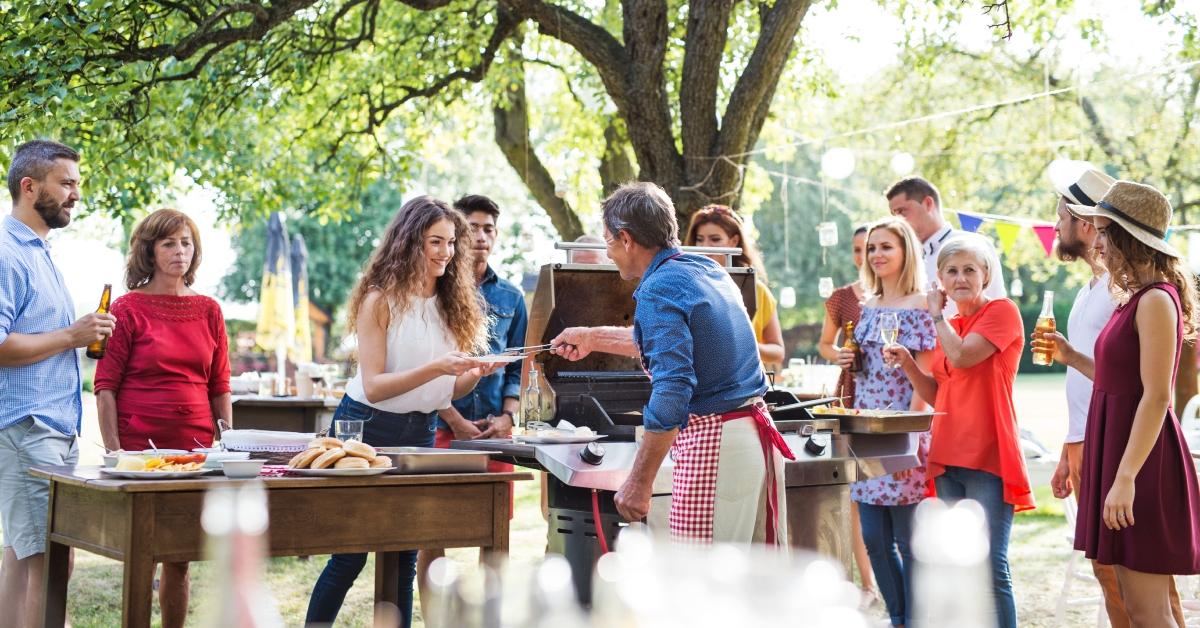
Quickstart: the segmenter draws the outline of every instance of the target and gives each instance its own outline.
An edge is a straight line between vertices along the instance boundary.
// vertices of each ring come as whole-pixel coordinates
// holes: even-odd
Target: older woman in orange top
[[[947,241],[937,258],[938,276],[942,288],[928,291],[929,311],[933,314],[939,342],[933,354],[932,373],[923,372],[906,349],[897,344],[884,348],[890,359],[901,365],[918,395],[943,413],[935,418],[927,463],[928,477],[934,478],[937,496],[947,500],[971,499],[980,503],[988,520],[996,622],[1002,628],[1016,628],[1017,619],[1007,552],[1014,512],[1035,508],[1034,501],[1019,444],[1019,434],[1012,397],[1014,380],[1024,340],[1023,326],[1017,306],[1008,299],[989,299],[983,292],[994,269],[990,268],[991,245],[979,235],[966,234]],[[959,313],[947,321],[942,314],[948,298],[956,303]]]

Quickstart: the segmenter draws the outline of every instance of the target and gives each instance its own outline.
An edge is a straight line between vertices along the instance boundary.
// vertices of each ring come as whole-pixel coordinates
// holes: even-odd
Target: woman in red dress
[[[157,447],[191,450],[198,443],[210,447],[214,438],[214,419],[232,423],[227,336],[220,307],[214,299],[198,294],[190,288],[202,256],[196,224],[186,215],[173,209],[159,209],[148,216],[134,228],[125,273],[126,293],[112,304],[111,313],[117,318],[117,327],[109,341],[106,354],[98,363],[94,383],[102,438],[107,449],[143,450],[152,439]],[[183,626],[187,613],[189,585],[188,563],[164,563],[159,591],[163,627]]]
[[[1169,594],[1173,574],[1200,574],[1200,493],[1190,451],[1171,403],[1182,341],[1195,341],[1196,293],[1190,273],[1178,252],[1165,239],[1172,212],[1169,201],[1153,187],[1119,180],[1095,207],[1070,205],[1072,212],[1093,222],[1098,231],[1096,247],[1110,275],[1120,305],[1096,341],[1094,361],[1079,353],[1059,334],[1036,334],[1036,341],[1056,341],[1055,359],[1093,378],[1094,385],[1087,424],[1074,546],[1099,563],[1114,565],[1122,597],[1133,626],[1178,626],[1171,610]]]

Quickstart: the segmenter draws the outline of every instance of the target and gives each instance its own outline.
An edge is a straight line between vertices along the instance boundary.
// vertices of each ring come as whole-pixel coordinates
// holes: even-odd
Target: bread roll
[[[322,447],[313,447],[299,453],[290,460],[288,464],[288,468],[295,468],[299,469],[308,468],[317,457],[326,452],[326,449]]]
[[[334,469],[365,469],[370,467],[371,463],[368,461],[362,458],[351,456],[345,456],[338,460],[334,465]]]
[[[318,469],[330,468],[338,461],[346,456],[345,451],[341,448],[334,448],[326,451],[317,457],[311,464],[311,468]]]
[[[391,459],[387,456],[381,455],[377,455],[374,459],[370,461],[370,468],[392,468],[393,466]]]
[[[370,445],[357,441],[347,441],[343,446],[343,448],[349,456],[353,456],[365,459],[369,461],[374,460],[376,456],[375,448]]]
[[[343,446],[343,442],[336,438],[325,436],[327,437],[322,437],[316,438],[309,442],[307,446],[310,448],[319,447],[327,449],[339,448]]]

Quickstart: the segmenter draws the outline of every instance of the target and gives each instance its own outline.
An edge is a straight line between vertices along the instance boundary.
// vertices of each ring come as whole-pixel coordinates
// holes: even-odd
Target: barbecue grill
[[[452,447],[491,451],[499,459],[548,472],[548,550],[565,556],[570,563],[577,595],[584,605],[590,602],[592,572],[604,541],[613,541],[624,524],[616,510],[612,499],[628,475],[636,455],[642,423],[641,411],[651,395],[651,381],[636,359],[596,352],[574,363],[546,351],[530,358],[536,360],[542,401],[541,417],[554,425],[563,420],[588,428],[605,437],[593,444],[532,444],[506,439],[454,441]],[[886,468],[893,471],[918,465],[915,451],[903,451],[899,440],[874,450],[884,456],[886,463],[856,464],[850,439],[842,434],[839,419],[812,416],[811,408],[835,400],[825,399],[802,403],[784,391],[771,391],[765,400],[777,404],[772,413],[796,459],[784,465],[790,543],[837,558],[848,570],[851,553],[849,537],[849,483]],[[632,326],[636,281],[623,281],[613,265],[555,264],[542,266],[532,303],[526,345],[547,344],[568,326]],[[654,480],[650,528],[664,529],[670,503],[672,463],[668,456]],[[729,267],[728,271],[752,316],[755,307],[754,270]]]

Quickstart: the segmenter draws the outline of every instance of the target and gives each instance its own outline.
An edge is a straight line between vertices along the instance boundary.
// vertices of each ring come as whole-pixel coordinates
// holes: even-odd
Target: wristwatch
[[[944,315],[940,314],[937,315],[932,317],[935,324],[939,322],[943,322],[945,319]]]

